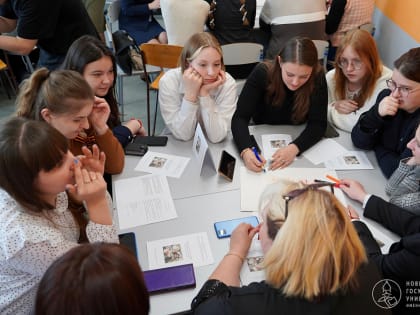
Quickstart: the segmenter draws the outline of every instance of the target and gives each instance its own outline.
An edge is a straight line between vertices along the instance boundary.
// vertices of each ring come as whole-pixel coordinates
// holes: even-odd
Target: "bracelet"
[[[245,259],[245,258],[236,253],[232,252],[228,252],[225,256],[225,257],[228,256],[234,256],[240,259],[241,261],[241,263],[243,263]]]
[[[252,149],[248,147],[246,148],[245,149],[241,151],[240,156],[243,160],[243,155],[249,150],[250,150]]]

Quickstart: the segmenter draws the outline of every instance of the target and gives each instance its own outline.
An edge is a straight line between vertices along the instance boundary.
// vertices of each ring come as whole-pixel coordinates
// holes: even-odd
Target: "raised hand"
[[[110,113],[110,109],[109,105],[104,98],[95,97],[95,99],[92,111],[89,116],[89,120],[92,125],[92,126],[98,135],[103,135],[108,129],[107,121],[109,117]]]
[[[92,147],[92,151],[90,150],[85,146],[82,147],[82,151],[84,155],[78,156],[79,161],[82,163],[83,168],[87,169],[89,171],[98,172],[102,174],[104,173],[104,170],[106,157],[104,152],[100,152],[99,148],[95,143]]]

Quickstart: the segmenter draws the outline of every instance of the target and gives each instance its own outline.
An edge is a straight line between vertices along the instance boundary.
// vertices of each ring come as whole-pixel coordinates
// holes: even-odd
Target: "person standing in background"
[[[362,25],[372,22],[372,17],[374,9],[374,0],[330,0],[328,13],[326,17],[325,32],[328,36],[330,44],[328,52],[328,60],[327,69],[329,70],[333,68],[332,63],[335,59],[336,50],[339,45],[341,40],[348,31],[359,27]]]
[[[82,0],[83,3],[97,31],[100,38],[103,42],[105,42],[105,38],[104,34],[105,30],[105,23],[104,12],[105,0]]]
[[[7,33],[17,29],[17,36],[0,35],[0,48],[21,55],[28,55],[36,46],[40,48],[40,56],[38,62],[38,67],[46,67],[50,70],[54,70],[60,66],[70,45],[78,38],[83,35],[88,34],[94,36],[98,36],[95,28],[81,0],[66,1],[64,0],[0,0],[0,33]]]
[[[277,56],[279,51],[283,48],[288,39],[297,36],[307,37],[314,40],[325,40],[325,19],[326,5],[325,0],[266,0],[263,6],[260,16],[260,29],[266,33],[269,38],[269,42],[265,54],[265,59],[273,59]]]

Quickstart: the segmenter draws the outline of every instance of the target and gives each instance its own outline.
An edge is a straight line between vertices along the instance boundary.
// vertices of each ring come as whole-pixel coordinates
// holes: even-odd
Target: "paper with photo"
[[[135,169],[137,171],[141,171],[150,173],[155,174],[161,174],[170,177],[180,178],[184,171],[190,159],[190,158],[180,156],[172,155],[156,152],[148,151],[140,160]]]
[[[328,161],[324,162],[325,167],[331,169],[340,170],[363,169],[374,169],[368,158],[365,152],[359,151],[349,151],[343,155],[337,157]]]
[[[267,172],[256,173],[247,169],[246,167],[241,167],[240,172],[241,209],[241,211],[258,211],[259,201],[260,203],[260,197],[267,186],[278,182],[282,180],[288,182],[307,181],[311,182],[316,179],[329,181],[326,175],[337,177],[335,170],[332,170],[324,168],[293,168],[291,167],[283,169],[278,169],[273,171]],[[346,199],[343,193],[339,188],[335,188],[334,191],[336,197],[345,205],[347,205]],[[323,189],[328,189],[328,187],[324,187]]]
[[[273,154],[279,149],[287,146],[292,140],[291,135],[285,134],[265,134],[267,135],[262,135],[263,154],[264,156],[267,160],[272,158]]]
[[[316,144],[312,147],[304,152],[303,151],[303,156],[316,165],[343,155],[347,153],[347,149],[332,139],[323,139]]]
[[[149,267],[151,269],[181,265],[189,263],[193,263],[194,267],[198,267],[215,263],[211,251],[207,233],[203,232],[201,233],[196,233],[147,242],[147,247]]]
[[[251,243],[251,245],[240,272],[240,279],[242,285],[247,285],[252,282],[259,282],[265,280],[265,274],[263,269],[261,269],[260,265],[263,261],[264,255],[262,251],[260,240],[259,241],[256,235]]]
[[[172,219],[177,217],[176,211],[170,191],[167,179],[164,175],[154,175],[149,175],[141,176],[125,179],[116,180],[114,184],[114,188],[115,204],[117,209],[119,225],[120,230],[148,224]]]

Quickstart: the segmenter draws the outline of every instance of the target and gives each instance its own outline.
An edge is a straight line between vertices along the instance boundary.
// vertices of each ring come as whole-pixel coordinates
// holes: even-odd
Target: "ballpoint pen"
[[[259,156],[258,152],[256,148],[257,147],[252,147],[252,151],[253,151],[255,156],[259,162],[263,163],[260,157]],[[262,166],[262,169],[265,173],[266,171],[266,170],[264,166]]]

